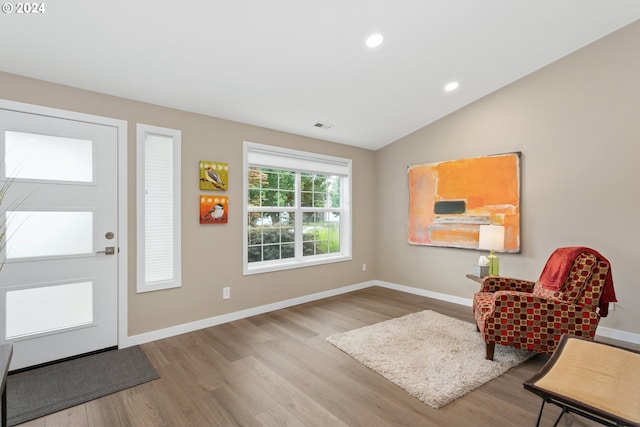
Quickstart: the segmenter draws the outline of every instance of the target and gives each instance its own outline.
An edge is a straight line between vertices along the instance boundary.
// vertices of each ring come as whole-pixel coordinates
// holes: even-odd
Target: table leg
[[[3,427],[7,427],[7,398],[6,387],[2,390],[1,405],[1,412],[2,410],[1,419],[1,426]]]

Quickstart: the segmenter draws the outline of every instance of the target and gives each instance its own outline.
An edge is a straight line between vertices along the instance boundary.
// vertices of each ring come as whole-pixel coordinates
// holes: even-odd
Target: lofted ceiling
[[[13,12],[0,14],[0,70],[80,88],[321,139],[376,150],[487,95],[640,18],[640,0],[326,0],[321,2],[300,0],[204,0],[182,1],[150,0],[44,0],[44,13],[26,15]],[[367,35],[381,33],[385,40],[375,49],[364,46]],[[446,83],[456,80],[460,88],[447,94],[443,89]],[[315,123],[325,123],[331,127],[316,127]]]

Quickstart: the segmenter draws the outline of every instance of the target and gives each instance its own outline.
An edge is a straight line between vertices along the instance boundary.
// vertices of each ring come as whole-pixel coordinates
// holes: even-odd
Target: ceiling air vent
[[[319,128],[326,129],[330,129],[333,125],[331,124],[319,122],[318,122],[314,124],[314,126]]]

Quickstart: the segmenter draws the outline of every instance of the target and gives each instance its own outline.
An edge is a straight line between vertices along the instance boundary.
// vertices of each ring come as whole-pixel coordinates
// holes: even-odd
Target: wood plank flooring
[[[538,355],[443,408],[432,409],[326,342],[327,336],[427,309],[473,323],[471,308],[387,289],[373,287],[142,345],[143,349],[160,374],[160,379],[126,390],[26,423],[21,426],[354,426],[534,426],[541,400],[523,389],[522,383],[533,375],[546,361],[545,357]],[[552,425],[560,409],[547,405],[542,425]],[[594,425],[577,416],[565,416],[561,425],[588,426]]]

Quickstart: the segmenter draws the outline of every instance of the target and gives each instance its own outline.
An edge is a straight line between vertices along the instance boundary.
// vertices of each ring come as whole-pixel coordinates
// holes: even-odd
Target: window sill
[[[258,265],[245,265],[243,275],[249,275],[280,271],[314,266],[340,262],[351,261],[352,259],[351,255],[326,255],[328,256],[319,257],[308,260],[301,261],[297,260],[288,262],[278,261],[272,263],[268,262],[263,262]]]

